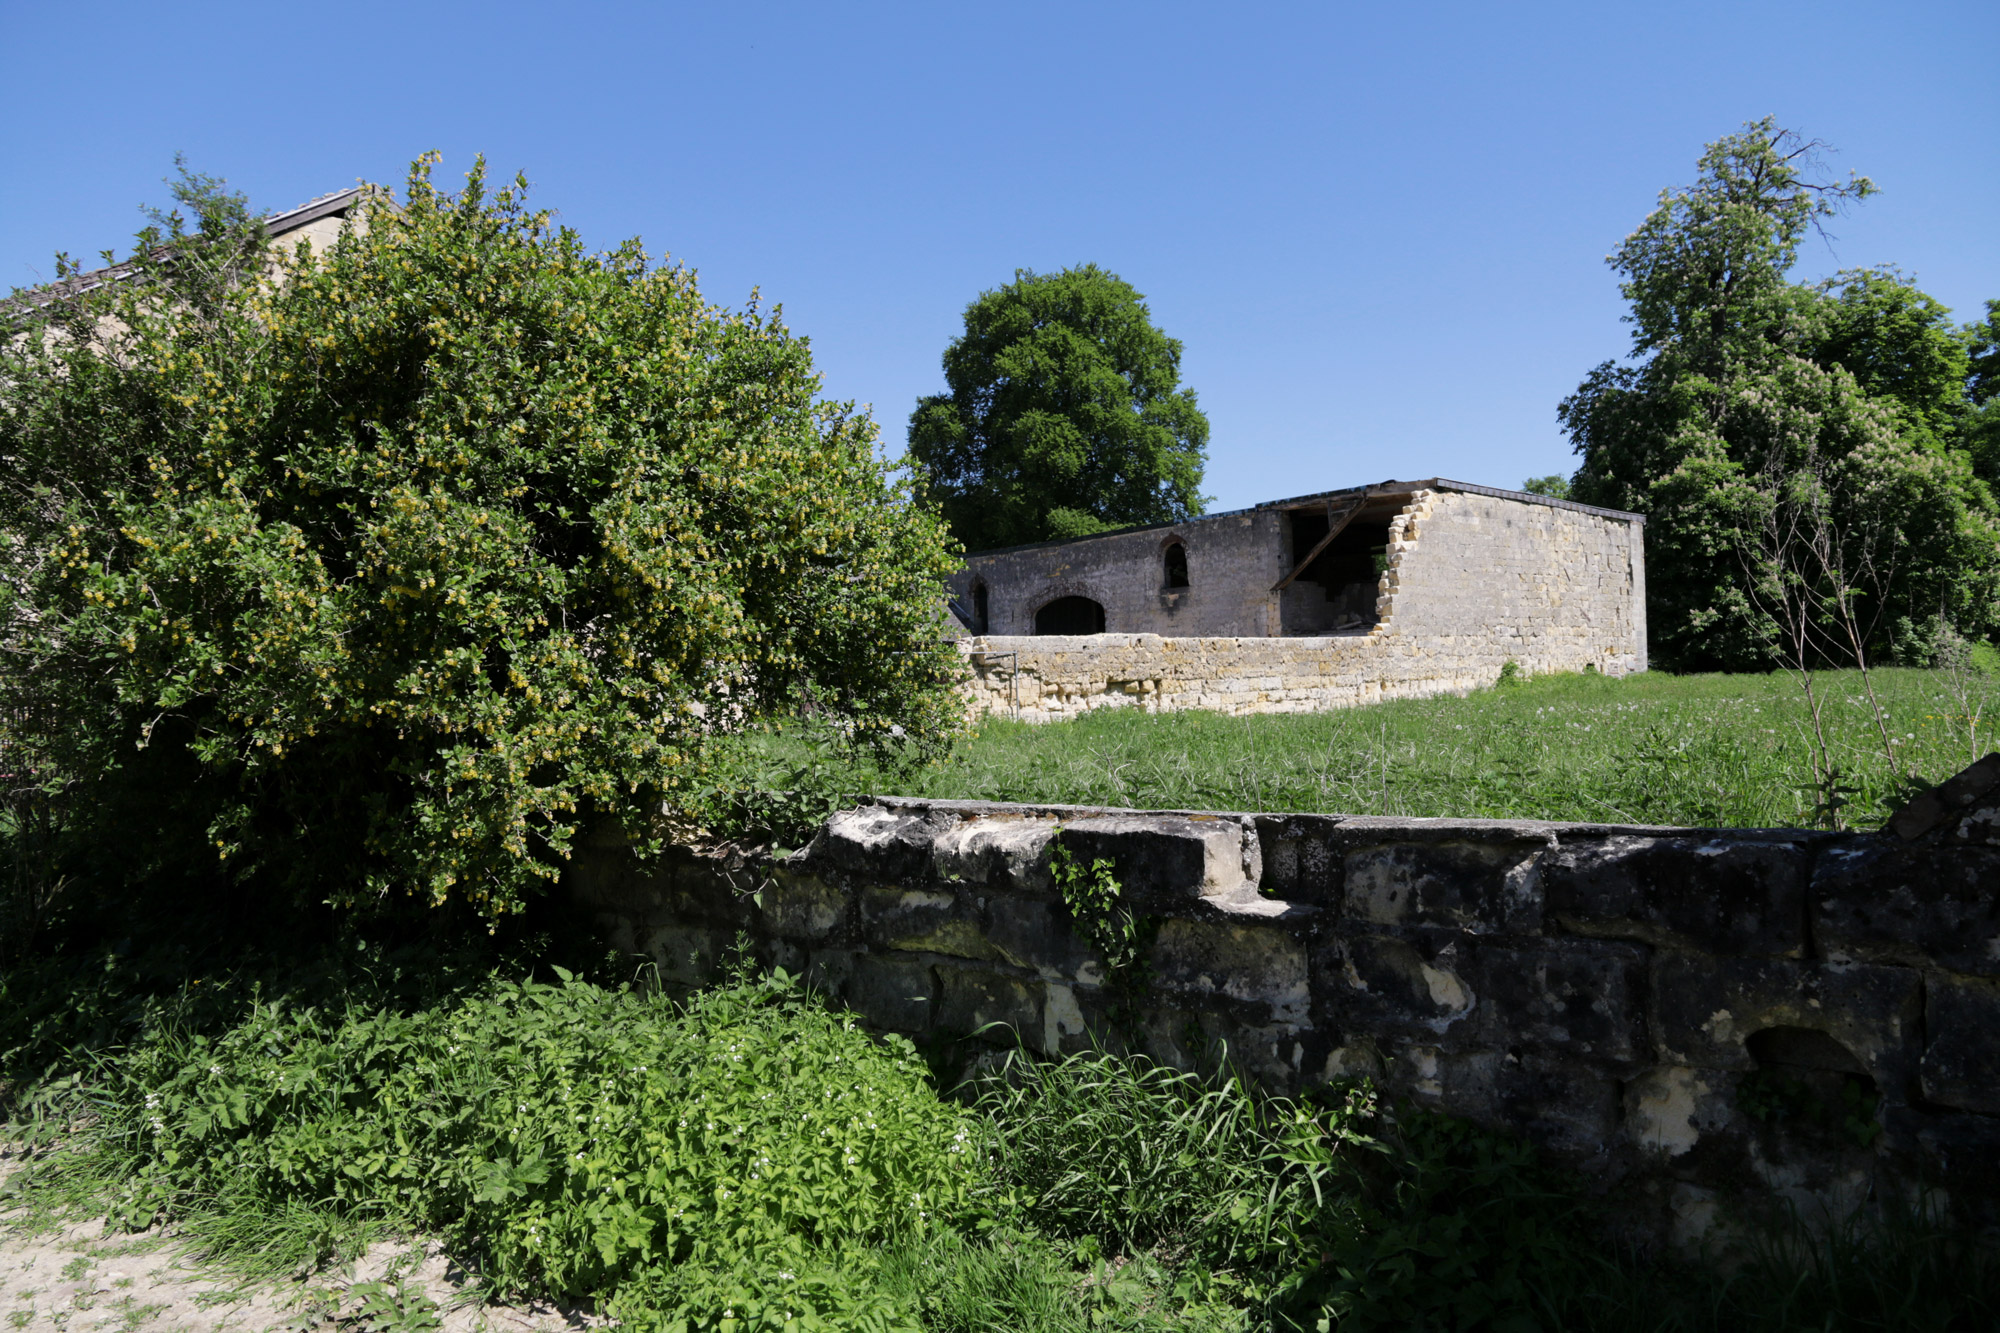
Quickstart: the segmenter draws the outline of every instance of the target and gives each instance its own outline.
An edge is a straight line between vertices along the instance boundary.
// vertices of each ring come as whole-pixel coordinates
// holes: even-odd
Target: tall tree
[[[1123,526],[1174,521],[1202,512],[1200,489],[1209,426],[1192,390],[1179,387],[1182,344],[1155,328],[1142,296],[1118,276],[1090,264],[1047,275],[1018,270],[1013,282],[981,294],[964,312],[964,333],[944,351],[943,366],[949,392],[920,399],[910,421],[909,444],[927,495],[938,505],[958,538],[972,549],[1079,536]]]
[[[1986,301],[1986,318],[1964,329],[1969,355],[1967,394],[1970,406],[1961,434],[1962,443],[1971,457],[1977,474],[1993,486],[2000,487],[2000,300]]]
[[[1695,185],[1662,193],[1659,205],[1608,260],[1620,275],[1634,330],[1630,363],[1604,362],[1559,407],[1559,416],[1582,460],[1571,494],[1578,500],[1648,513],[1649,619],[1655,660],[1678,668],[1752,668],[1770,662],[1775,627],[1760,607],[1760,538],[1772,508],[1804,476],[1825,492],[1822,525],[1870,548],[1849,552],[1845,567],[1873,571],[1869,626],[1945,616],[1961,629],[1983,634],[1994,625],[2000,584],[2000,513],[1951,435],[1962,409],[1966,356],[1939,306],[1892,271],[1853,272],[1816,287],[1788,280],[1802,240],[1825,220],[1875,191],[1867,178],[1823,179],[1815,171],[1818,146],[1766,119],[1707,146]]]

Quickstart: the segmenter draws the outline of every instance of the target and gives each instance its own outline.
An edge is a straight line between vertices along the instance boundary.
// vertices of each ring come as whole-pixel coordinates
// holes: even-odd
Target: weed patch
[[[945,1096],[908,1042],[870,1037],[781,974],[739,979],[684,1002],[557,973],[554,982],[494,979],[410,1007],[261,1001],[219,1025],[194,1022],[194,1008],[160,1014],[143,1038],[27,1099],[38,1160],[10,1178],[11,1206],[103,1210],[127,1228],[169,1219],[225,1268],[305,1276],[391,1235],[435,1234],[478,1273],[486,1292],[582,1299],[630,1328],[666,1333],[839,1330],[885,1333],[1349,1333],[1356,1330],[1984,1330],[2000,1312],[2000,1272],[1989,1247],[1922,1214],[1863,1222],[1830,1234],[1779,1224],[1735,1274],[1651,1262],[1609,1246],[1581,1191],[1516,1141],[1426,1112],[1387,1106],[1363,1083],[1293,1099],[1267,1096],[1228,1071],[1199,1075],[1100,1050],[1049,1061],[1018,1053]],[[438,1308],[394,1269],[347,1292],[354,1327],[434,1328]],[[1800,1115],[1792,1088],[1774,1087],[1771,1114]]]

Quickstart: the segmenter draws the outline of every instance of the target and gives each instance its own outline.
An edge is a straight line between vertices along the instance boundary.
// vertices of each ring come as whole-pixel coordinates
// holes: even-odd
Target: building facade
[[[973,662],[977,705],[1046,718],[1117,703],[1250,711],[1305,710],[1403,696],[1459,691],[1491,683],[1509,660],[1528,673],[1592,669],[1616,675],[1646,668],[1643,517],[1546,497],[1436,478],[1374,485],[1284,500],[1183,522],[973,554],[950,586],[953,609]]]

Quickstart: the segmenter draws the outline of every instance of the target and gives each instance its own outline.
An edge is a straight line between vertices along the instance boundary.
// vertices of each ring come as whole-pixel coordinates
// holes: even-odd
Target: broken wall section
[[[1242,713],[1321,711],[1393,699],[1458,694],[1493,684],[1509,660],[1530,674],[1590,669],[1619,675],[1647,669],[1643,526],[1626,518],[1458,490],[1423,489],[1411,494],[1388,522],[1373,623],[1364,630],[1309,635],[997,634],[961,640],[971,668],[967,688],[969,709],[1036,721],[1059,720],[1103,707],[1137,706],[1153,712],[1197,709]],[[1295,625],[1329,614],[1323,586],[1299,580],[1261,615]],[[1238,590],[1246,606],[1273,600],[1259,587]],[[1094,559],[1116,550],[1110,539],[1061,549],[1091,545]]]
[[[670,986],[707,983],[738,934],[880,1028],[938,1041],[979,1033],[1053,1053],[1121,1043],[1186,1068],[1228,1059],[1281,1092],[1363,1074],[1418,1102],[1526,1136],[1596,1179],[1643,1232],[1692,1244],[1729,1219],[1736,1201],[1779,1199],[1831,1210],[1932,1182],[1977,1221],[2000,1220],[2000,819],[1977,812],[1917,839],[1780,830],[1686,830],[1549,823],[1170,813],[885,799],[831,817],[808,848],[784,860],[730,864],[681,852],[642,870],[611,831],[579,850],[567,882],[618,948],[651,957]],[[1075,930],[1049,864],[1058,837],[1081,863],[1112,861],[1129,907],[1156,925],[1137,1023],[1118,1027],[1103,964]]]

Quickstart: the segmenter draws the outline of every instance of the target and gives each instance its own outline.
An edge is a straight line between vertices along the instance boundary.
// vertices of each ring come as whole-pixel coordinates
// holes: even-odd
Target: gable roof
[[[1420,489],[1463,492],[1576,511],[1644,526],[1646,516],[1538,494],[1435,477],[1408,481],[1391,480],[1260,503],[1240,509],[1201,514],[1179,521],[1134,525],[1072,538],[1058,539],[966,552],[968,558],[1074,544],[1149,530],[1175,528],[1264,511],[1282,511],[1317,508],[1333,502],[1358,496],[1368,499],[1406,496]]]
[[[38,309],[61,299],[77,296],[106,285],[124,280],[134,272],[134,261],[127,260],[40,286],[18,291],[12,296],[0,300],[0,319],[9,313]],[[268,240],[274,241],[321,218],[346,214],[371,187],[357,186],[317,197],[295,208],[267,216],[263,221]],[[164,245],[152,253],[157,254],[164,250]]]

